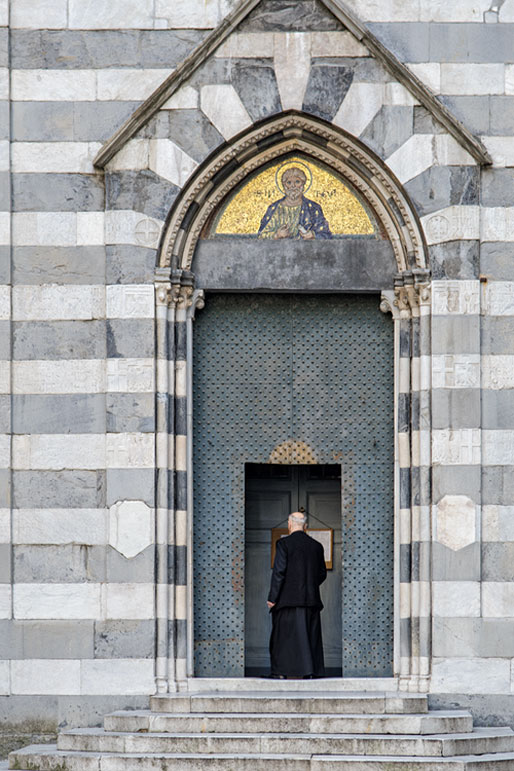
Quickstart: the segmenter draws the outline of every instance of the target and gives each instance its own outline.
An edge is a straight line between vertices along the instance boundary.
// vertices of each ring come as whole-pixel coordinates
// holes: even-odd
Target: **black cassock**
[[[324,666],[320,614],[323,607],[320,596],[319,587],[326,577],[326,570],[323,546],[302,531],[295,531],[289,536],[278,540],[268,600],[275,603],[272,609],[272,631],[270,641],[271,674],[295,677],[324,676]]]

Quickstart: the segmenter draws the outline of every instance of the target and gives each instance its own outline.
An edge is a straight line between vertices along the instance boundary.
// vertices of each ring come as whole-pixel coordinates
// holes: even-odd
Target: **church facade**
[[[145,706],[150,695],[219,687],[246,688],[267,670],[269,619],[265,604],[274,542],[290,510],[306,510],[313,536],[324,539],[329,576],[323,590],[325,659],[332,689],[428,693],[433,706],[462,705],[484,723],[514,723],[513,677],[514,643],[514,262],[513,240],[514,1],[380,2],[369,0],[180,0],[93,2],[4,0],[3,139],[0,287],[0,706],[7,749],[26,735],[51,735],[58,725],[93,725],[109,709]]]

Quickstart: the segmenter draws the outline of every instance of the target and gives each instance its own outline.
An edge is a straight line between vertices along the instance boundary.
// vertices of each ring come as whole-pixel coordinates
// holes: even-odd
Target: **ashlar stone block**
[[[118,69],[98,70],[97,77],[97,91],[96,98],[101,101],[142,101],[149,97],[156,88],[171,74],[170,69],[130,69]]]
[[[496,316],[514,316],[514,282],[508,281],[494,281],[488,283],[485,288],[485,310],[489,315]]]
[[[457,551],[477,541],[477,506],[469,497],[461,495],[445,495],[434,508],[435,520],[435,536],[437,541],[448,548]]]
[[[225,139],[229,139],[251,125],[252,121],[239,96],[233,86],[228,84],[220,85],[204,85],[201,90],[201,109],[211,121]],[[302,96],[305,90],[304,86]]]
[[[476,617],[480,616],[480,582],[476,581],[432,581],[433,605],[433,612],[435,616],[442,617]]]
[[[154,388],[155,371],[153,359],[135,359],[117,358],[107,360],[107,390],[110,392],[122,392],[126,393],[139,392],[152,392]]]
[[[377,83],[360,83],[353,82],[350,87],[338,111],[334,117],[333,122],[350,133],[356,136],[360,136],[365,129],[379,111],[383,103],[384,97],[384,91],[383,84]]]
[[[38,0],[37,4],[30,0],[13,0],[11,7],[11,16],[10,23],[13,28],[52,29],[66,28],[67,24],[67,0]]]
[[[10,619],[12,616],[12,586],[5,584],[0,584],[0,619]]]
[[[80,660],[52,659],[26,659],[24,660],[12,660],[11,665],[11,681],[13,694],[41,695],[61,694],[76,695],[80,694],[80,670],[81,664]]]
[[[478,314],[480,310],[480,285],[478,281],[434,281],[432,284],[432,311],[434,315],[461,314]]]
[[[448,429],[434,430],[432,434],[432,455],[433,463],[439,465],[466,465],[479,464],[481,459],[481,429],[467,428],[465,429]]]
[[[489,504],[482,507],[482,540],[485,542],[514,542],[514,506],[510,505]]]
[[[489,466],[507,466],[514,465],[514,430],[482,430],[483,440],[483,464]]]
[[[106,309],[108,318],[153,318],[154,314],[154,287],[151,285],[141,285],[128,284],[124,285],[111,285],[106,288]]]
[[[181,188],[199,165],[186,152],[173,142],[168,139],[156,139],[149,142],[149,168],[161,177],[171,182]]]
[[[117,210],[105,212],[105,239],[107,244],[133,244],[153,248],[157,247],[162,227],[162,221],[149,217],[142,216],[140,213],[132,210]]]
[[[299,33],[289,33],[284,39],[277,37],[275,49],[275,73],[283,109],[297,109],[301,111],[310,74],[311,64],[311,41],[310,36]]]
[[[92,70],[69,71],[61,70],[13,70],[12,75],[12,99],[16,101],[62,101],[66,102],[81,101],[94,101],[97,97],[96,72]]]
[[[154,542],[154,510],[143,501],[130,501],[118,501],[109,508],[109,544],[128,559],[134,557]]]
[[[482,591],[483,613],[484,617],[509,618],[514,617],[514,582],[505,582],[485,581],[482,585]]]
[[[435,693],[498,694],[511,692],[510,659],[502,658],[437,658],[432,660],[431,692]]]
[[[483,241],[496,242],[507,242],[514,241],[514,207],[502,206],[498,207],[483,207],[480,212],[481,228],[481,237]]]
[[[86,4],[81,0],[69,0],[69,14],[68,27],[79,29],[105,29],[134,28],[138,29],[153,28],[154,24],[153,4],[152,0],[109,0],[108,4],[100,0],[89,0]]]
[[[433,388],[480,388],[480,354],[449,354],[447,355],[434,355],[432,358],[432,384]]]
[[[105,389],[105,362],[99,359],[53,360],[16,361],[12,363],[13,375],[13,394],[62,394],[85,393],[103,393]]]
[[[497,354],[493,355],[484,355],[482,363],[484,383],[483,384],[484,388],[490,388],[494,390],[514,388],[514,356],[507,354]]]
[[[102,585],[102,610],[101,617],[105,619],[150,619],[154,617],[154,583],[107,583]]]
[[[154,670],[154,663],[152,659],[93,659],[80,661],[80,691],[82,695],[137,694],[153,694],[155,689]]]
[[[447,207],[435,213],[422,217],[421,220],[429,245],[462,239],[475,240],[480,239],[480,211],[478,206],[471,205],[467,206],[453,206]]]

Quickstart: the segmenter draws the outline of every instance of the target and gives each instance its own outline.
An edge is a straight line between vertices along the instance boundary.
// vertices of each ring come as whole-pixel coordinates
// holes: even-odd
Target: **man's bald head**
[[[306,515],[302,512],[294,512],[289,515],[288,522],[288,526],[289,532],[297,531],[301,530],[305,530],[307,525],[307,519]]]

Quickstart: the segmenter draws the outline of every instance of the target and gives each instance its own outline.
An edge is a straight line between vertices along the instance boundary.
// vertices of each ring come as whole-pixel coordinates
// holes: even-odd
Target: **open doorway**
[[[342,675],[342,607],[341,516],[341,467],[337,465],[300,465],[246,464],[245,469],[245,676],[259,676],[269,673],[269,639],[271,628],[271,619],[266,603],[270,580],[272,560],[272,531],[287,528],[287,518],[291,512],[301,510],[307,512],[309,529],[315,531],[313,537],[326,537],[331,530],[332,558],[326,581],[320,588],[324,609],[321,615],[326,676],[336,677]]]

